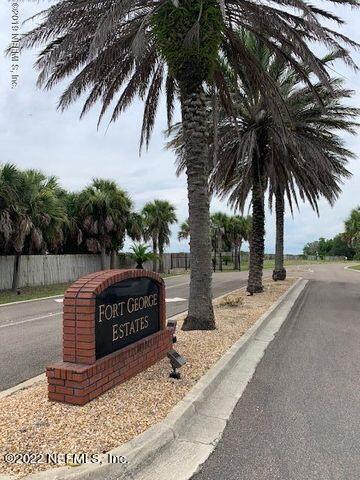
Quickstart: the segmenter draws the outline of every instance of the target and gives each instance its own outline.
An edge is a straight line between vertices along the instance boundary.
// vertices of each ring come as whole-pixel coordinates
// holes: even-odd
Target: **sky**
[[[139,155],[138,145],[142,118],[142,103],[138,101],[115,123],[110,126],[105,122],[97,129],[98,108],[93,109],[84,119],[78,120],[82,102],[76,103],[64,112],[57,111],[57,102],[66,82],[49,91],[42,91],[36,87],[37,74],[33,67],[37,52],[33,50],[22,53],[19,62],[19,76],[17,85],[13,88],[11,82],[11,60],[1,55],[11,40],[12,26],[12,0],[1,0],[0,8],[0,163],[12,162],[21,168],[37,168],[48,174],[57,176],[61,185],[68,190],[78,191],[89,184],[94,177],[111,178],[130,194],[136,209],[141,209],[144,204],[156,198],[169,200],[176,206],[179,223],[187,218],[187,203],[186,180],[184,176],[176,177],[173,153],[164,149],[165,142],[166,114],[162,103],[149,150]],[[360,166],[358,160],[353,160],[348,167],[354,176],[344,184],[342,196],[332,209],[324,200],[320,204],[320,218],[307,205],[303,203],[293,217],[287,208],[285,219],[285,253],[301,253],[304,244],[322,237],[329,238],[342,231],[344,221],[351,209],[360,204]],[[341,5],[336,12],[347,22],[340,31],[360,43],[360,32],[358,26],[360,14]],[[19,1],[19,33],[26,32],[32,24],[21,25],[23,21],[47,7],[51,1]],[[348,87],[356,92],[351,102],[355,106],[359,106],[360,91],[358,87],[360,75],[342,64],[336,64],[333,71],[345,79]],[[273,253],[275,238],[274,216],[267,212],[265,249],[267,253]],[[177,237],[178,226],[174,226],[169,251],[188,251],[188,241],[178,242]],[[343,135],[347,146],[360,156],[360,137]],[[221,211],[232,213],[226,202],[215,198],[211,205],[212,212]],[[360,54],[354,53],[353,57],[360,66]],[[322,7],[327,6],[327,2],[321,2]]]

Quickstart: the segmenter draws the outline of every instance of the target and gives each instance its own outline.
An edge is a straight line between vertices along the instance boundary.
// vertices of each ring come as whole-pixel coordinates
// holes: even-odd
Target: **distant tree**
[[[356,250],[350,246],[348,244],[344,238],[344,234],[337,234],[332,240],[332,245],[331,249],[329,253],[330,256],[343,256],[350,260],[353,258],[356,253]]]
[[[321,259],[322,259],[326,256],[328,256],[330,252],[333,245],[331,239],[329,240],[325,239],[324,237],[320,237],[318,243],[318,254]]]
[[[360,206],[351,211],[350,216],[346,219],[345,224],[345,228],[344,237],[348,243],[349,246],[355,249],[356,253],[360,253]]]
[[[334,256],[343,256],[348,258],[346,259],[352,259],[357,251],[350,246],[345,239],[343,234],[337,234],[334,238],[326,239],[322,237],[317,241],[311,242],[305,245],[303,251],[304,255],[309,256],[317,256],[322,259],[327,256],[331,257]]]
[[[94,253],[101,252],[101,265],[102,269],[106,269],[106,252],[109,251],[111,255],[111,268],[114,268],[116,254],[123,246],[132,206],[132,202],[126,192],[119,188],[114,181],[99,179],[94,179],[91,185],[80,192],[78,200],[78,207],[83,229],[87,236],[86,243],[88,250]]]
[[[62,247],[62,252],[71,254],[78,253],[87,253],[88,251],[84,240],[86,240],[86,233],[82,228],[82,223],[79,211],[79,194],[74,192],[68,192],[64,190],[60,192],[60,198],[65,208],[68,221],[64,226],[63,231],[64,239]]]
[[[14,264],[12,289],[17,291],[19,284],[19,275],[21,260],[21,256],[25,250],[29,253],[47,252],[51,246],[55,250],[63,241],[63,227],[67,222],[66,211],[59,197],[59,187],[55,177],[46,177],[42,172],[35,170],[18,171],[14,166],[6,164],[0,169],[0,186],[1,190],[0,199],[0,229],[4,244],[14,255]]]
[[[211,242],[212,248],[216,257],[217,252],[222,251],[226,240],[226,235],[227,227],[229,219],[228,215],[222,212],[216,212],[210,215],[210,224]]]
[[[146,241],[151,239],[152,243],[153,254],[159,258],[159,272],[164,273],[163,255],[165,246],[169,245],[171,233],[170,226],[176,223],[177,219],[174,206],[170,202],[162,200],[155,200],[146,204],[143,209],[142,213],[144,220],[144,237]],[[154,257],[153,266],[155,272],[157,269],[157,264],[156,257]]]
[[[315,242],[310,242],[305,245],[303,249],[303,251],[304,255],[309,256],[317,256],[319,251],[319,242],[317,241],[313,241]]]
[[[178,240],[180,241],[184,239],[189,239],[190,234],[190,230],[189,221],[187,218],[180,226],[180,228],[178,232]]]
[[[144,232],[144,222],[143,218],[141,214],[136,212],[131,212],[129,216],[128,221],[126,227],[127,234],[131,239],[135,241],[139,241],[143,238]]]
[[[233,247],[234,251],[234,269],[241,269],[241,248],[243,241],[249,241],[251,233],[251,227],[252,221],[251,216],[244,217],[238,215],[234,215],[229,218],[227,226],[227,230],[226,234]]]
[[[14,230],[14,223],[18,217],[19,213],[20,205],[21,172],[14,165],[7,163],[9,164],[0,165],[0,248],[1,254],[12,253],[12,246],[11,241]]]

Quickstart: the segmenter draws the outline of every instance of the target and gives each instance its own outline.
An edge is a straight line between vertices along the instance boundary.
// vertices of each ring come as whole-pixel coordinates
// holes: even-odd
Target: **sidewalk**
[[[297,307],[268,348],[252,379],[235,409],[216,449],[192,480],[355,480],[360,478],[360,414],[360,304],[359,283],[344,283],[311,281],[308,285]]]

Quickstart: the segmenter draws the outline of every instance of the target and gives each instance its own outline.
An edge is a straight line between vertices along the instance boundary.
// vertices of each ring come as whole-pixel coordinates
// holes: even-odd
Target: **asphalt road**
[[[358,480],[360,476],[360,273],[344,271],[343,266],[329,265],[304,269],[302,275],[310,279],[309,283],[290,316],[268,348],[253,377],[236,407],[216,449],[192,480]]]
[[[0,391],[9,388],[44,372],[44,368],[50,363],[61,359],[62,330],[61,326],[62,316],[62,304],[56,298],[32,302],[28,302],[6,306],[0,306]],[[166,279],[167,317],[177,314],[187,309],[187,303],[189,288],[189,275],[182,275]],[[215,273],[213,279],[213,296],[219,296],[246,284],[247,272],[231,272],[227,273]],[[267,276],[272,272],[268,271]]]

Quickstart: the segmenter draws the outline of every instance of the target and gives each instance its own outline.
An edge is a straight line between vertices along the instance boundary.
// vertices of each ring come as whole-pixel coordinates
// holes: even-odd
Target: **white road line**
[[[185,282],[187,283],[178,284],[169,286],[166,286],[166,290],[173,288],[175,288],[183,286],[189,286],[189,282]]]
[[[58,303],[63,303],[63,298],[59,299],[55,299],[54,301]]]
[[[17,322],[0,325],[0,329],[2,328],[14,326],[40,320],[47,318],[49,318],[55,316],[62,315],[62,312],[55,312],[49,314],[34,318],[32,318],[24,320]]]
[[[184,298],[177,297],[173,298],[166,298],[166,303],[169,303],[182,302],[187,300]]]

